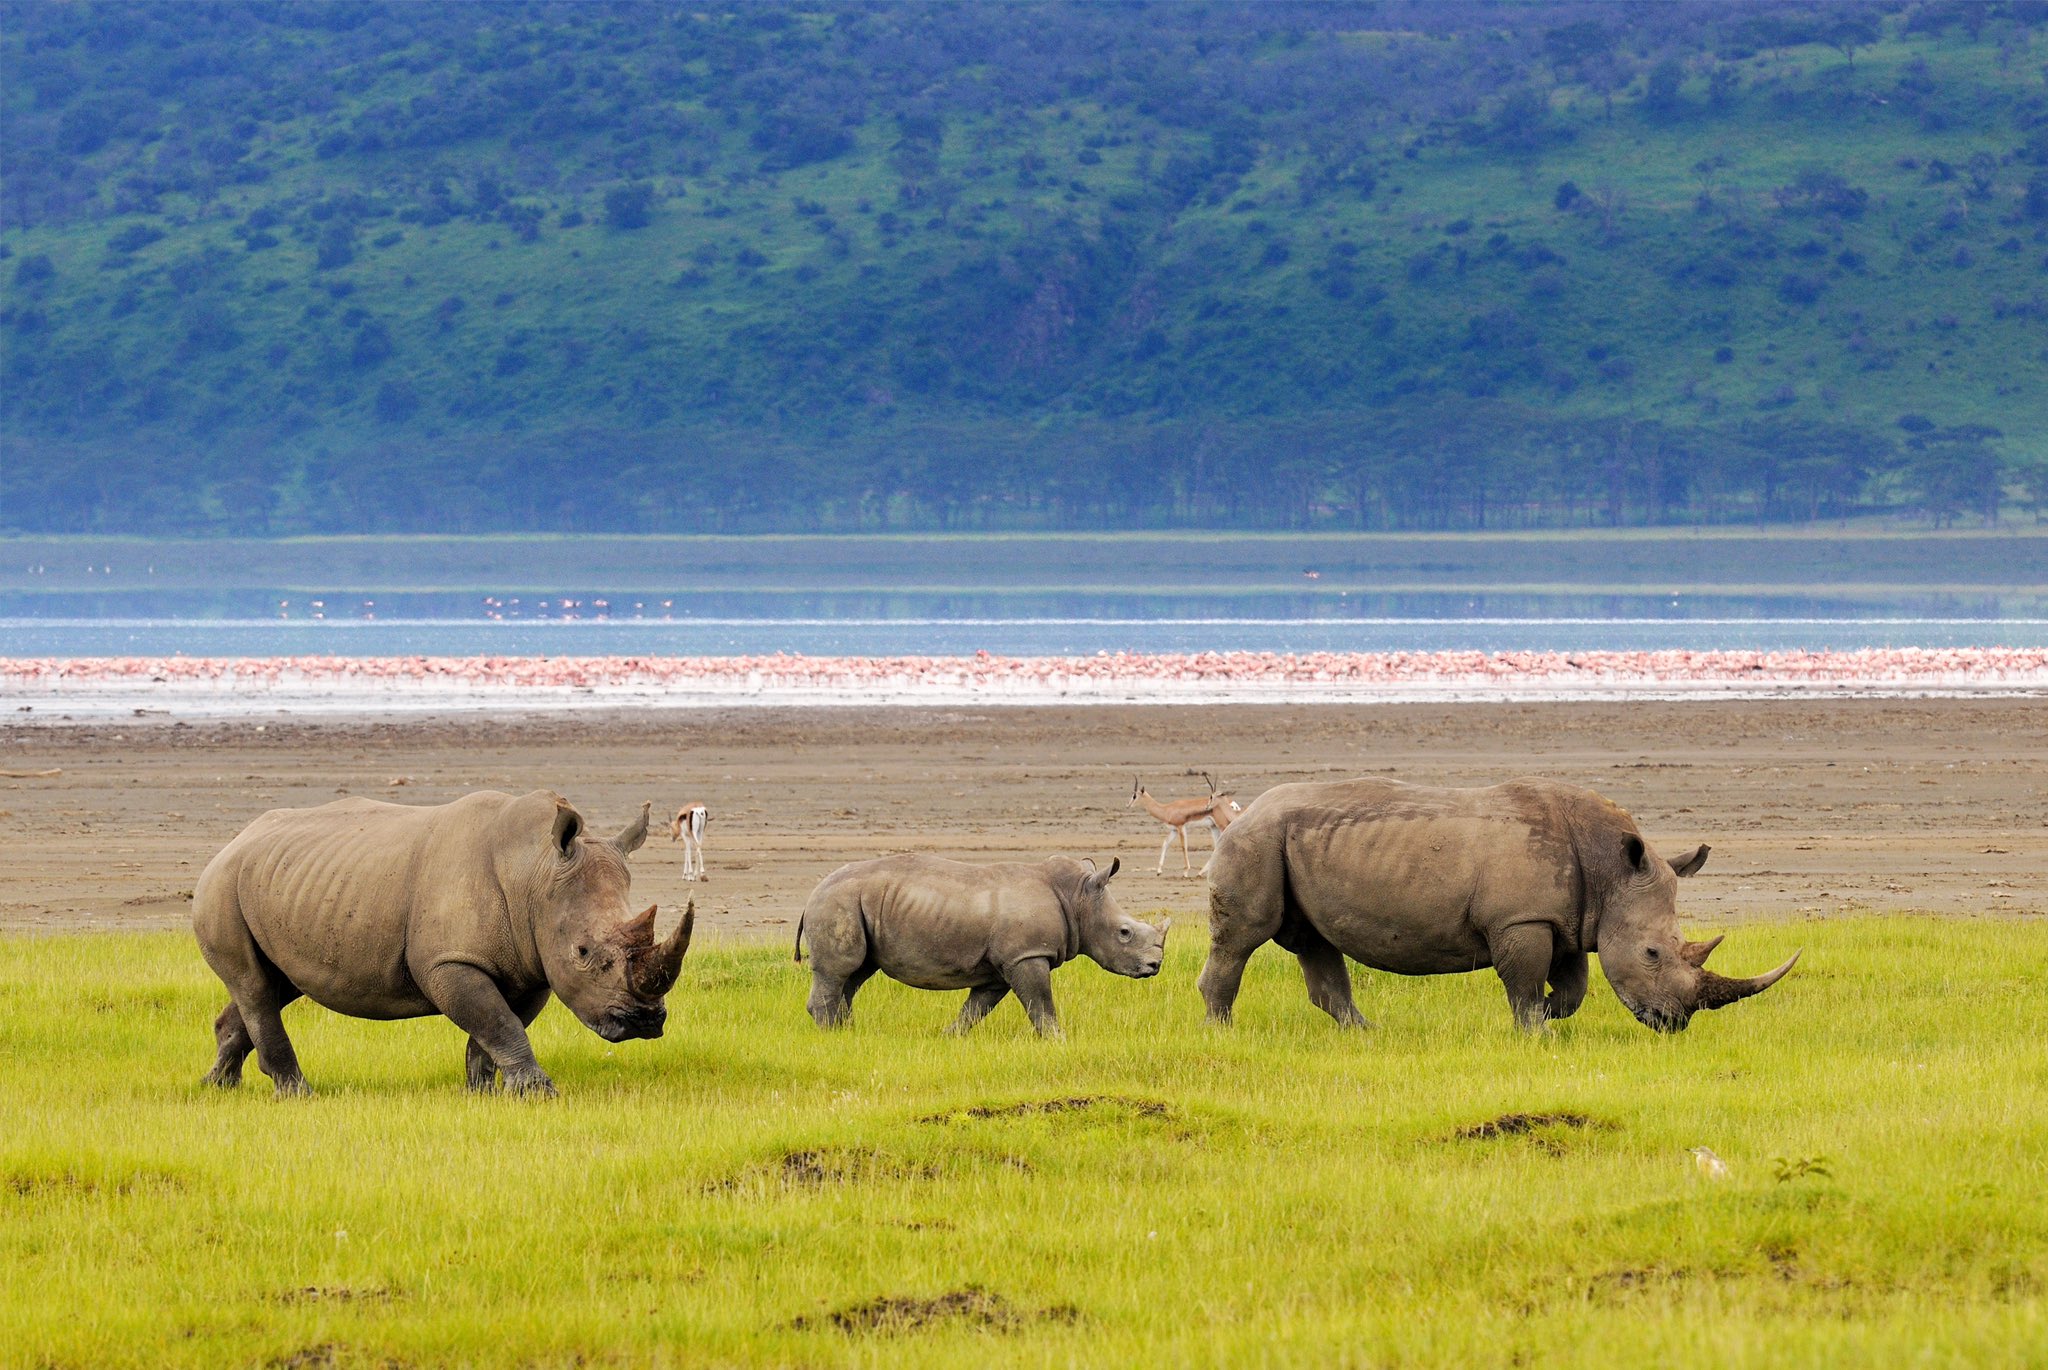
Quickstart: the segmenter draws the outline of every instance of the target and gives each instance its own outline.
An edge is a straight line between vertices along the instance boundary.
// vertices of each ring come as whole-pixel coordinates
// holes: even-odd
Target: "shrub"
[[[23,257],[17,264],[14,274],[14,283],[17,288],[32,289],[46,284],[55,278],[56,273],[53,263],[47,254],[38,253]]]
[[[132,224],[112,236],[109,241],[110,248],[119,253],[133,253],[160,240],[165,236],[162,230],[146,224]]]
[[[1789,273],[1781,279],[1776,292],[1778,298],[1785,303],[1804,306],[1817,302],[1826,288],[1825,280],[1817,276],[1795,273]]]
[[[605,221],[608,227],[620,231],[629,231],[644,228],[651,222],[654,199],[653,187],[644,182],[635,182],[609,190],[605,197]]]
[[[382,363],[392,355],[395,349],[388,328],[380,321],[371,318],[360,326],[354,338],[350,354],[351,365],[358,370],[370,369]]]

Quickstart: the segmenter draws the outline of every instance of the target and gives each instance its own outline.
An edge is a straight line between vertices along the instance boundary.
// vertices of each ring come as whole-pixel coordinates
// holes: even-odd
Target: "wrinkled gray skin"
[[[1717,942],[1687,943],[1679,933],[1675,903],[1677,879],[1701,869],[1708,847],[1668,862],[1657,857],[1626,812],[1591,790],[1542,779],[1521,779],[1484,789],[1425,788],[1387,779],[1277,786],[1259,797],[1219,840],[1210,879],[1212,948],[1198,983],[1211,1021],[1228,1024],[1247,959],[1269,939],[1298,956],[1312,1002],[1344,1026],[1367,1026],[1353,1003],[1346,956],[1376,969],[1413,976],[1496,968],[1519,1026],[1531,1031],[1577,1011],[1589,985],[1588,953],[1597,953],[1616,994],[1641,1023],[1661,1031],[1682,1031],[1697,1010],[1717,1008],[1770,987],[1796,960],[1755,979],[1729,980],[1703,968]]]
[[[808,1009],[822,1028],[846,1022],[854,995],[878,970],[901,983],[932,990],[971,990],[949,1033],[966,1033],[1014,990],[1040,1036],[1061,1036],[1051,991],[1051,971],[1081,954],[1114,973],[1141,979],[1158,974],[1170,920],[1158,927],[1126,917],[1106,887],[1121,865],[1115,860],[1105,872],[1063,856],[1036,863],[967,864],[921,855],[900,855],[848,865],[826,876],[807,901],[796,932],[796,958],[801,961],[807,931],[812,948],[813,982]]]
[[[665,943],[654,939],[655,908],[630,916],[628,856],[647,836],[648,808],[613,839],[588,837],[580,814],[558,795],[542,790],[521,797],[483,791],[440,806],[415,808],[351,797],[311,809],[274,810],[257,819],[207,865],[194,889],[194,928],[203,954],[232,997],[215,1022],[219,1056],[206,1081],[234,1088],[251,1049],[281,1095],[310,1092],[280,1017],[282,1008],[302,995],[350,1017],[394,1019],[443,1014],[469,1033],[465,1072],[471,1089],[489,1090],[501,1071],[507,1091],[554,1094],[554,1086],[536,1060],[525,1030],[553,993],[589,1028],[610,1041],[662,1035],[665,994],[677,977],[693,924],[693,908]]]

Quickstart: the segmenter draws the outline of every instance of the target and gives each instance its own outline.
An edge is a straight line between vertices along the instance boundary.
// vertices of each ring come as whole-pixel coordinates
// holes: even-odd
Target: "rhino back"
[[[464,931],[441,926],[422,928],[423,920],[445,925],[450,901],[502,905],[483,838],[495,797],[478,795],[446,805],[416,808],[354,798],[311,809],[273,811],[260,817],[210,865],[195,896],[195,916],[220,916],[230,904],[263,952],[305,995],[330,1008],[361,1017],[405,1017],[435,1012],[416,984],[409,957],[417,942],[461,941]]]
[[[893,979],[925,989],[954,989],[992,982],[1006,965],[1039,954],[1058,962],[1066,958],[1066,922],[1059,900],[1040,865],[1021,863],[978,865],[913,855],[885,858],[853,869],[861,883],[860,909],[876,964]]]
[[[1270,827],[1284,854],[1289,911],[1303,917],[1344,953],[1374,968],[1405,974],[1431,974],[1476,969],[1491,965],[1491,936],[1510,924],[1539,921],[1575,934],[1580,897],[1568,825],[1560,823],[1547,794],[1520,782],[1480,789],[1431,788],[1376,780],[1295,787],[1265,815],[1250,810],[1234,829],[1255,816]]]

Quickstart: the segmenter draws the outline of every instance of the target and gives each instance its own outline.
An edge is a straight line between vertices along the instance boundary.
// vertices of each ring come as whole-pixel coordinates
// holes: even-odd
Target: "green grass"
[[[448,1023],[365,1024],[306,1007],[287,1015],[318,1097],[277,1103],[260,1075],[232,1096],[201,1088],[219,990],[183,936],[13,938],[0,945],[0,1363],[12,1365],[879,1363],[1741,1364],[2048,1363],[2048,1055],[2048,928],[2037,922],[1863,919],[1745,928],[1722,954],[1745,970],[1808,948],[1784,987],[1665,1039],[1639,1029],[1600,986],[1580,1016],[1540,1041],[1515,1036],[1493,977],[1371,978],[1360,999],[1377,1032],[1341,1035],[1307,1005],[1288,957],[1256,957],[1234,1032],[1206,1030],[1191,983],[1204,947],[1180,937],[1161,980],[1134,984],[1081,965],[1057,978],[1068,1041],[1034,1040],[1012,1002],[965,1042],[939,1036],[957,998],[876,982],[848,1032],[821,1034],[802,1013],[805,977],[780,948],[703,948],[690,958],[664,1041],[610,1047],[549,1008],[535,1038],[564,1095],[549,1104],[463,1093],[458,1033]],[[976,1291],[878,1327],[835,1325],[834,1312]],[[1460,1138],[1459,1130],[1511,1113],[1583,1115],[1518,1135]],[[1685,1148],[1704,1143],[1728,1161],[1730,1179],[1702,1180]],[[1779,1180],[1774,1158],[1824,1169]]]

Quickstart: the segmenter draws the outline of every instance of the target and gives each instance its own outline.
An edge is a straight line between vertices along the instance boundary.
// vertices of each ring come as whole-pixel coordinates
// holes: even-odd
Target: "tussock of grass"
[[[1926,1357],[1941,1364],[2022,1363],[2048,1347],[2048,930],[2039,923],[1916,919],[1749,927],[1721,953],[1740,971],[1808,947],[1799,972],[1780,989],[1663,1039],[1637,1028],[1604,989],[1549,1038],[1518,1038],[1492,976],[1368,980],[1360,997],[1376,1031],[1342,1035],[1307,1004],[1289,957],[1256,957],[1233,1032],[1206,1030],[1191,983],[1204,948],[1179,939],[1161,979],[1138,984],[1077,967],[1058,981],[1069,1041],[1039,1042],[1011,1003],[963,1042],[940,1036],[955,999],[875,982],[846,1032],[821,1034],[803,1013],[804,977],[780,948],[709,948],[692,955],[663,1041],[609,1046],[551,1007],[534,1035],[565,1097],[550,1104],[463,1092],[460,1035],[447,1022],[361,1023],[303,1006],[288,1013],[317,1098],[278,1103],[259,1074],[226,1096],[202,1088],[219,989],[178,935],[0,940],[0,1364],[94,1365],[797,1362],[958,1362],[964,1357],[1100,1363],[1813,1364]],[[1729,1179],[1704,1180],[1686,1149],[1701,1144],[1727,1160]]]

